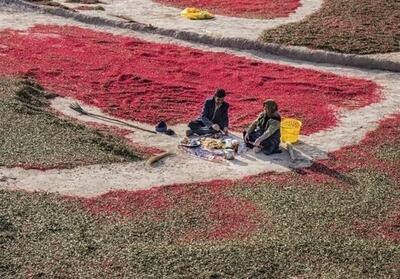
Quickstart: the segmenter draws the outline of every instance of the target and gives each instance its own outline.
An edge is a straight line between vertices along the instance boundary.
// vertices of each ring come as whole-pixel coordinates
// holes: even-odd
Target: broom
[[[73,110],[83,115],[85,115],[89,116],[103,120],[110,121],[108,122],[113,122],[127,126],[133,128],[150,133],[154,134],[158,134],[154,131],[152,131],[123,121],[117,119],[111,118],[104,116],[88,112],[83,109],[79,104],[80,103],[74,102],[76,103],[71,103],[69,107]]]
[[[146,162],[147,166],[153,166],[154,163],[164,158],[175,154],[173,153],[168,151],[157,155],[155,155],[149,158]]]

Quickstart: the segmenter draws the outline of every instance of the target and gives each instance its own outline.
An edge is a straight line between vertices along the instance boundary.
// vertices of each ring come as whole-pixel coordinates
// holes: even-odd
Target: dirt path
[[[177,152],[176,156],[167,158],[155,168],[146,166],[144,162],[138,163],[99,165],[80,167],[69,170],[58,170],[42,171],[0,168],[0,177],[7,177],[0,180],[0,187],[6,187],[11,189],[40,190],[70,195],[92,196],[104,193],[112,189],[141,189],[177,183],[207,181],[215,179],[234,179],[270,171],[287,171],[294,167],[303,167],[309,165],[311,159],[318,159],[325,158],[327,153],[338,149],[344,146],[358,143],[368,131],[374,130],[377,126],[379,120],[399,110],[400,106],[400,95],[398,91],[400,87],[400,74],[386,72],[361,70],[333,65],[321,65],[291,60],[253,52],[239,52],[231,50],[191,44],[170,38],[165,38],[157,35],[143,34],[131,31],[104,27],[97,27],[78,23],[59,17],[53,17],[45,14],[4,11],[0,13],[0,29],[9,28],[24,29],[36,24],[68,24],[140,38],[146,40],[167,43],[173,43],[211,51],[222,51],[235,55],[242,56],[265,62],[289,65],[294,67],[314,69],[347,76],[371,79],[383,87],[382,93],[384,97],[381,102],[353,111],[342,111],[338,112],[339,125],[332,129],[316,133],[306,137],[302,137],[302,143],[295,147],[303,154],[303,159],[294,164],[290,161],[287,153],[278,154],[273,156],[255,155],[251,153],[239,157],[237,161],[224,165],[203,161],[185,154]],[[176,152],[176,146],[178,139],[160,135],[154,136],[136,131],[129,136],[134,142],[149,144]],[[78,115],[67,107],[72,100],[64,99],[56,99],[52,106],[57,110],[83,121],[94,121]],[[173,127],[181,136],[184,129],[183,125]],[[94,112],[101,113],[96,108],[84,107]]]
[[[155,167],[146,166],[145,162],[88,166],[80,167],[69,170],[51,170],[47,171],[23,170],[19,168],[9,169],[0,169],[0,176],[14,177],[18,180],[10,180],[4,183],[7,187],[31,190],[56,191],[64,194],[87,196],[92,196],[106,192],[112,189],[140,189],[149,188],[155,185],[168,185],[176,183],[197,182],[218,179],[235,179],[268,171],[284,172],[293,167],[309,167],[310,161],[299,156],[299,160],[292,164],[286,152],[269,156],[248,152],[240,156],[226,165],[203,160],[180,151],[177,146],[184,133],[185,124],[172,127],[177,133],[178,137],[172,137],[161,134],[154,135],[136,130],[127,137],[134,142],[157,147],[165,150],[172,151],[175,155],[157,163]],[[75,100],[63,98],[57,98],[52,104],[53,108],[69,116],[84,122],[96,122],[108,125],[119,126],[99,120],[95,120],[91,117],[78,114],[69,108],[69,104]],[[106,115],[94,107],[84,106],[85,110],[98,114]],[[153,129],[154,128],[143,123],[129,122],[145,128]]]
[[[215,20],[208,20],[198,21],[188,20],[180,16],[180,9],[165,6],[149,0],[105,0],[106,5],[103,5],[106,11],[80,11],[85,14],[116,19],[109,14],[127,16],[139,22],[159,27],[184,31],[190,31],[202,34],[211,35],[217,37],[230,37],[250,39],[257,39],[263,30],[270,29],[285,24],[299,21],[318,10],[322,4],[323,0],[300,0],[301,4],[299,8],[287,18],[279,18],[267,20],[240,18],[230,17],[217,15]],[[67,3],[63,0],[55,0],[58,2],[73,8],[80,5]]]

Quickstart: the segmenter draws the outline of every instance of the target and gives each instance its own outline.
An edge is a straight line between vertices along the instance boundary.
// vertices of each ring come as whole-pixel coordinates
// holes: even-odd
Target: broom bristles
[[[76,103],[71,103],[70,106],[70,108],[76,111],[81,114],[88,114],[80,105],[79,103],[75,102]]]

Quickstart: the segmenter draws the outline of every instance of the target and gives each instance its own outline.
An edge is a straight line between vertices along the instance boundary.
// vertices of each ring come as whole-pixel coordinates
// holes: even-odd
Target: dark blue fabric
[[[279,148],[280,142],[280,130],[278,130],[271,136],[265,140],[261,142],[262,152],[267,155],[268,155],[281,152]],[[245,142],[247,147],[252,148],[255,146],[251,143],[253,143],[261,136],[265,133],[261,130],[258,129],[253,132],[249,134],[249,140],[246,140],[246,130],[243,134]]]
[[[199,135],[214,134],[219,132],[210,127],[208,127],[200,120],[196,120],[191,122],[190,122],[188,126],[195,134]]]
[[[163,133],[167,131],[167,126],[165,122],[163,121],[161,121],[156,125],[155,130],[158,132]]]
[[[218,124],[221,128],[222,129],[229,126],[229,118],[228,114],[229,104],[225,102],[218,108],[214,115],[215,106],[215,102],[214,98],[212,98],[207,100],[204,104],[201,116],[198,120],[198,121],[202,121],[203,125],[209,127],[213,124]]]

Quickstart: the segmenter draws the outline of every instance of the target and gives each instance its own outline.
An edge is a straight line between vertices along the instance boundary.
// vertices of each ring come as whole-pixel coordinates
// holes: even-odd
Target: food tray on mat
[[[186,147],[189,148],[193,148],[200,147],[201,145],[201,144],[200,140],[196,139],[185,139],[180,142],[180,146]]]
[[[245,144],[237,139],[232,138],[228,136],[224,136],[220,138],[215,138],[215,135],[211,136],[205,136],[193,138],[185,138],[181,141],[179,145],[179,149],[199,158],[209,161],[220,163],[228,164],[225,154],[228,150],[232,151],[234,147],[237,155],[239,155],[247,151]]]

